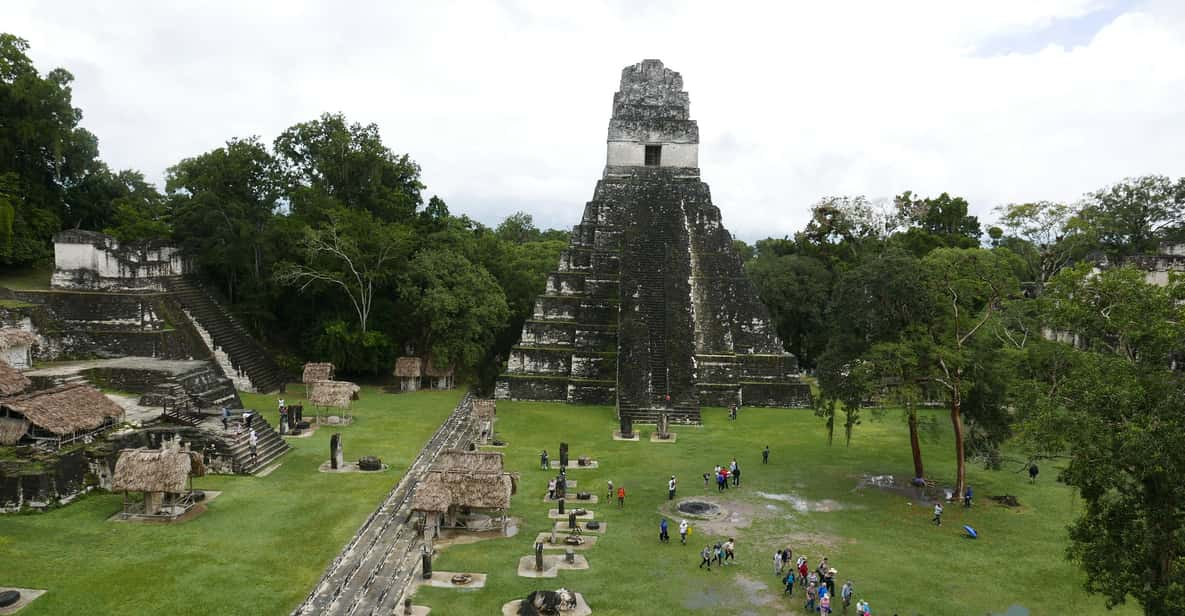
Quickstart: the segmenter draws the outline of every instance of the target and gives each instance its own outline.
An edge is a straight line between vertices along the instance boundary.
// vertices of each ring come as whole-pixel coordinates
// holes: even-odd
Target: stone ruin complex
[[[285,377],[267,353],[208,292],[188,276],[188,264],[174,248],[160,241],[122,243],[101,233],[69,229],[55,236],[55,268],[48,290],[0,290],[0,345],[3,357],[26,369],[30,359],[39,363],[60,362],[24,372],[29,391],[0,391],[0,413],[14,431],[19,420],[29,425],[23,434],[9,434],[15,455],[0,460],[0,511],[43,506],[68,499],[91,486],[110,487],[115,463],[122,449],[155,448],[167,440],[182,440],[201,453],[210,472],[254,473],[271,464],[289,448],[261,416],[251,418],[259,439],[258,456],[250,457],[245,432],[224,431],[219,416],[222,406],[234,410],[233,426],[246,423],[237,390],[269,392],[279,389]],[[96,427],[90,417],[80,415],[75,426],[38,426],[32,400],[52,414],[72,410],[83,380],[101,387],[135,394],[126,417],[103,421]]]
[[[559,262],[510,356],[506,373],[498,380],[498,398],[616,404],[620,415],[653,424],[663,410],[676,422],[700,422],[699,405],[810,406],[810,388],[799,379],[796,357],[786,353],[770,322],[768,312],[748,279],[698,167],[698,125],[689,117],[689,99],[679,73],[666,69],[659,60],[647,60],[623,69],[620,90],[615,94],[609,127],[606,168]]]

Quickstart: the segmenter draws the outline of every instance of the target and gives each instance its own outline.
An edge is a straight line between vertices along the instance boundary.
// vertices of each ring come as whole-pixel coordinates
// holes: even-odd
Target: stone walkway
[[[390,615],[398,607],[421,569],[420,551],[423,541],[420,533],[414,529],[410,506],[416,485],[444,449],[466,449],[476,436],[477,428],[471,413],[472,398],[467,395],[438,429],[413,462],[407,472],[374,513],[365,521],[351,540],[329,566],[316,586],[304,602],[294,610],[293,615]]]

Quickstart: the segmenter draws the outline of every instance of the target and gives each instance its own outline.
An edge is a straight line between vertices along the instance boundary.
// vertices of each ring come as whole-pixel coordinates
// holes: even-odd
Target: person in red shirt
[[[618,488],[617,493],[618,502],[619,504],[619,508],[623,508],[624,504],[625,494],[625,490],[623,486]]]

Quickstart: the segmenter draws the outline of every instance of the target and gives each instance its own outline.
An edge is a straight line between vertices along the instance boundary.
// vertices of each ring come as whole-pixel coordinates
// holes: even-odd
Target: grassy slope
[[[290,440],[292,447],[278,470],[263,478],[214,476],[194,480],[197,488],[224,491],[200,518],[172,526],[114,523],[105,520],[120,508],[120,495],[95,495],[48,514],[0,516],[0,584],[49,589],[48,593],[20,613],[24,616],[47,614],[148,614],[167,606],[173,614],[286,614],[304,598],[323,570],[380,501],[460,397],[460,392],[422,392],[410,395],[384,395],[367,386],[353,409],[358,421],[341,429],[347,459],[374,453],[393,466],[388,473],[336,475],[317,473],[317,467],[328,458],[331,430],[322,427],[312,438]],[[275,425],[275,396],[246,395],[244,404],[269,410],[269,420]]]
[[[524,472],[512,513],[522,521],[517,537],[446,548],[435,562],[439,570],[489,572],[487,589],[473,593],[424,587],[415,599],[444,614],[493,614],[502,603],[536,589],[570,588],[584,593],[596,614],[694,613],[708,610],[721,614],[799,614],[801,589],[793,600],[780,597],[772,570],[772,553],[790,537],[796,554],[804,550],[813,565],[826,554],[843,579],[854,579],[858,597],[868,598],[877,614],[996,614],[1017,603],[1037,614],[1107,614],[1101,599],[1081,592],[1081,574],[1064,559],[1065,527],[1081,506],[1070,490],[1053,482],[1054,469],[1046,467],[1039,483],[1031,487],[1023,474],[969,468],[969,477],[981,504],[968,512],[950,505],[941,529],[930,526],[930,507],[907,506],[907,498],[875,490],[853,491],[862,472],[909,477],[911,469],[905,425],[892,416],[882,422],[866,421],[858,427],[851,447],[827,446],[820,421],[808,412],[745,408],[738,422],[727,422],[721,409],[707,410],[703,429],[679,427],[676,445],[611,441],[612,409],[543,404],[499,403],[498,432],[511,443],[506,451],[508,468]],[[591,455],[600,460],[599,470],[571,472],[580,488],[603,496],[606,479],[625,485],[629,494],[624,512],[603,503],[590,507],[608,524],[608,534],[585,553],[592,569],[561,572],[557,579],[531,580],[515,576],[517,558],[531,553],[535,534],[549,528],[541,498],[548,474],[537,469],[538,450],[546,448],[556,460],[560,440],[568,440],[573,455]],[[680,546],[672,523],[673,544],[657,543],[658,508],[666,502],[665,479],[672,472],[681,478],[680,496],[704,493],[701,474],[715,463],[726,464],[734,455],[740,461],[745,484],[725,495],[750,501],[760,511],[773,504],[780,509],[737,533],[739,566],[709,572],[698,570],[698,550],[708,538],[693,529],[691,545]],[[826,513],[795,513],[783,504],[753,496],[755,490],[839,501],[850,509]],[[923,446],[929,475],[952,476],[949,427]],[[987,495],[1016,494],[1024,506],[1019,512],[986,503]],[[771,590],[746,591],[737,581],[739,574],[766,584]],[[968,522],[982,533],[978,542],[962,538],[961,526]],[[771,465],[760,465],[760,448],[768,443],[772,449]],[[1111,613],[1137,613],[1131,606]]]

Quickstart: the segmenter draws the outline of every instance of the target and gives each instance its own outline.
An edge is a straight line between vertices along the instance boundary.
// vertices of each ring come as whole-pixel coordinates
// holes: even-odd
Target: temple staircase
[[[279,458],[291,448],[260,414],[256,413],[253,417],[251,425],[256,432],[258,441],[256,458],[253,463],[250,450],[249,430],[244,429],[240,432],[228,431],[222,433],[223,448],[233,459],[236,473],[253,475],[273,464]]]
[[[234,368],[246,374],[256,392],[267,393],[278,391],[285,382],[283,373],[268,353],[227,310],[204,289],[189,277],[176,276],[165,279],[165,286],[172,296],[212,338],[214,345],[227,353]]]

